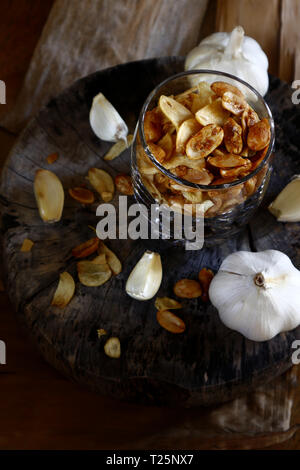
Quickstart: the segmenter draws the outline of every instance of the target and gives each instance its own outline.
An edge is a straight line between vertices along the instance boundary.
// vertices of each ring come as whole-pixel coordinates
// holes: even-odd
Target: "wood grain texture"
[[[0,117],[2,118],[12,107],[15,102],[18,93],[27,70],[34,50],[54,0],[2,0],[1,4],[0,27],[1,31],[0,40],[0,71],[0,79],[6,83],[6,106],[0,105]]]
[[[268,0],[268,2],[264,2],[260,0],[218,0],[216,18],[216,31],[231,31],[235,26],[240,25],[244,28],[245,34],[252,37],[258,41],[268,57],[269,61],[269,72],[276,75],[278,74],[278,48],[280,25],[280,0]],[[295,28],[299,24],[295,22]]]
[[[2,120],[2,125],[15,132],[19,131],[30,116],[37,112],[41,106],[76,79],[100,69],[133,60],[151,57],[186,54],[197,42],[208,0],[154,0],[94,0],[71,0],[56,0],[42,34],[26,76],[14,110]]]
[[[299,54],[300,44],[300,31],[299,27],[300,11],[300,4],[298,0],[282,0],[281,17],[280,46],[279,75],[282,79],[288,81],[292,80],[294,76],[296,68],[296,54]]]
[[[3,170],[1,188],[3,258],[9,295],[21,319],[29,328],[33,337],[47,360],[70,377],[102,393],[128,400],[158,404],[205,405],[229,399],[273,378],[290,366],[291,344],[299,330],[279,335],[270,342],[254,343],[229,330],[220,321],[216,311],[211,305],[205,306],[197,299],[185,303],[182,316],[187,326],[186,335],[174,336],[161,329],[155,320],[154,301],[142,302],[134,301],[125,294],[125,283],[129,273],[143,252],[148,248],[160,251],[166,273],[159,294],[170,295],[175,281],[183,277],[196,276],[201,267],[205,266],[217,270],[224,257],[232,251],[243,249],[279,248],[290,256],[296,265],[300,267],[299,250],[299,224],[277,224],[263,208],[251,223],[251,239],[247,230],[223,245],[199,251],[193,258],[183,248],[173,248],[163,242],[128,241],[120,243],[116,240],[109,243],[124,263],[124,271],[101,288],[88,288],[76,282],[76,295],[63,312],[49,305],[56,286],[59,272],[67,270],[76,277],[75,261],[71,256],[71,249],[92,235],[87,225],[96,225],[95,210],[97,203],[87,211],[67,196],[62,220],[58,224],[46,225],[39,219],[32,187],[36,168],[49,168],[45,157],[54,151],[59,151],[59,159],[50,167],[61,179],[65,189],[83,181],[90,167],[95,166],[105,168],[113,175],[120,171],[129,171],[129,152],[109,164],[101,159],[111,144],[99,141],[89,128],[88,113],[93,96],[100,90],[114,103],[132,130],[141,106],[148,92],[164,78],[183,69],[183,59],[169,58],[136,62],[93,74],[78,82],[50,102],[29,125],[16,145]],[[292,172],[300,172],[299,145],[296,129],[298,110],[291,105],[289,88],[273,78],[268,99],[278,125],[278,144],[274,179],[269,194],[270,198],[286,183]],[[105,328],[109,333],[120,338],[123,353],[120,360],[110,360],[103,352],[104,338],[97,339],[97,328]],[[20,253],[20,247],[25,236],[36,242],[31,253]],[[137,77],[144,77],[138,82],[132,95],[132,85]],[[287,244],[289,233],[293,234],[293,243]],[[117,86],[122,75],[122,89]]]

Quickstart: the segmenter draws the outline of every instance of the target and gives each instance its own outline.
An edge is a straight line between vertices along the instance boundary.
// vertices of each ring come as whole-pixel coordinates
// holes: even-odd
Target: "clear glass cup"
[[[184,199],[186,204],[191,203],[189,193],[194,195],[192,201],[212,201],[213,205],[204,213],[204,221],[205,245],[209,246],[218,243],[222,243],[225,239],[238,233],[248,222],[260,204],[266,191],[270,178],[275,138],[274,123],[270,109],[261,95],[251,86],[238,78],[226,73],[207,70],[193,70],[195,71],[184,72],[171,77],[160,84],[150,93],[142,108],[136,128],[132,146],[131,165],[134,192],[137,202],[143,204],[149,211],[152,204],[159,203],[180,210]],[[161,95],[178,95],[189,89],[200,81],[207,81],[211,83],[215,81],[227,82],[239,88],[243,93],[248,103],[258,115],[260,119],[267,118],[270,124],[271,132],[271,138],[268,147],[256,156],[250,173],[239,179],[221,184],[199,184],[186,179],[178,173],[173,173],[157,160],[146,142],[144,130],[144,121],[146,113],[156,107]],[[175,192],[162,194],[158,191],[159,185],[166,177],[171,184]],[[185,201],[185,197],[180,196],[180,187],[189,199]]]

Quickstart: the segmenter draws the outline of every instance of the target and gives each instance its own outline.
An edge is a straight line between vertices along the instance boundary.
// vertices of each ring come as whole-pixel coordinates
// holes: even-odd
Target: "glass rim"
[[[214,70],[206,69],[196,69],[194,70],[186,71],[173,75],[159,83],[151,92],[146,99],[139,116],[138,125],[138,130],[144,150],[154,165],[164,174],[179,184],[197,189],[206,190],[218,190],[230,188],[246,182],[258,173],[262,169],[273,153],[275,138],[275,129],[274,120],[270,108],[260,93],[248,83],[241,79],[231,74]],[[258,166],[250,173],[244,177],[231,182],[215,185],[207,185],[194,183],[179,177],[172,173],[156,160],[154,156],[151,152],[147,144],[144,132],[144,119],[150,103],[152,99],[162,87],[175,79],[190,75],[196,75],[203,74],[217,75],[230,78],[235,81],[239,82],[254,93],[262,103],[267,113],[270,124],[271,137],[267,152],[266,152],[265,156]]]

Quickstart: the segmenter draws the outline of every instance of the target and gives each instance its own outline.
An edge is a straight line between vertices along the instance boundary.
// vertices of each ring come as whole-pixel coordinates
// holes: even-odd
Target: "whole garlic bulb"
[[[269,82],[267,70],[268,70],[268,60],[266,55],[257,41],[250,37],[244,35],[244,29],[240,26],[236,26],[231,33],[220,32],[212,34],[200,42],[201,43],[188,54],[185,63],[185,70],[200,69],[207,69],[230,73],[242,79],[254,87],[261,95],[265,95],[268,89]],[[209,81],[207,78],[203,77],[203,80]],[[220,79],[216,77],[213,81]]]
[[[267,250],[260,252],[250,252],[242,251],[231,254],[224,260],[217,275],[212,280],[209,291],[209,296],[212,303],[218,310],[221,321],[228,327],[241,333],[250,340],[257,341],[265,341],[271,339],[279,333],[296,328],[300,323],[300,272],[293,265],[288,256],[278,250]]]

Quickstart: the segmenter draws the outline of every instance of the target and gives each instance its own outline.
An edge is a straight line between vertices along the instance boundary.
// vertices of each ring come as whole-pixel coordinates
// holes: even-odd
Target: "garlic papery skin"
[[[216,70],[222,72],[226,72],[238,77],[250,84],[264,97],[268,89],[269,82],[268,75],[268,58],[257,41],[250,37],[244,35],[244,29],[240,26],[236,26],[231,33],[220,32],[212,34],[200,42],[201,43],[187,55],[185,63],[185,70],[202,69]],[[203,76],[203,80],[211,82],[218,80],[218,76]],[[195,77],[192,84],[196,85]]]
[[[115,142],[122,140],[127,141],[128,129],[126,124],[112,104],[108,101],[102,93],[100,93],[94,97],[90,111],[89,118],[91,127],[97,137],[104,141]]]
[[[162,266],[160,254],[155,252],[146,251],[142,257],[138,262],[130,274],[126,284],[126,291],[128,295],[137,300],[148,300],[154,297],[160,287],[162,279]]]
[[[40,169],[35,172],[34,187],[34,192],[39,211],[40,216],[44,222],[51,223],[59,221],[61,219],[64,203],[64,192],[62,184],[58,177],[52,172],[48,170]]]
[[[300,323],[300,273],[294,266],[288,256],[278,250],[267,250],[260,252],[253,252],[239,251],[228,256],[222,263],[219,271],[210,284],[209,297],[212,303],[218,310],[221,321],[228,327],[239,332],[249,339],[255,341],[268,341],[279,333],[296,328]]]
[[[276,217],[278,222],[300,222],[300,175],[296,175],[292,181],[282,190],[274,201],[270,204],[268,208],[271,213]]]

